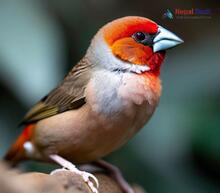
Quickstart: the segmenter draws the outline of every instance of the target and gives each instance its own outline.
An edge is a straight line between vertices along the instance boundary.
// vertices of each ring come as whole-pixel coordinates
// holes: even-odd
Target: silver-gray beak
[[[175,34],[160,26],[159,25],[158,33],[154,39],[153,42],[153,51],[156,52],[168,49],[176,46],[184,42],[184,41],[177,36]]]

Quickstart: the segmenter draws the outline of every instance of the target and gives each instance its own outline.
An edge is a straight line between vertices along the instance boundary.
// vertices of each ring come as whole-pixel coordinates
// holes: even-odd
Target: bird
[[[173,33],[147,18],[139,16],[126,16],[114,20],[106,24],[100,28],[93,38],[83,58],[79,61],[56,87],[31,108],[22,120],[21,124],[24,128],[22,132],[15,142],[9,149],[4,158],[6,160],[13,165],[15,165],[22,161],[30,159],[48,162],[55,162],[67,169],[82,176],[94,193],[97,192],[98,183],[95,177],[90,173],[77,169],[74,164],[84,164],[92,162],[102,163],[102,158],[114,151],[123,145],[139,131],[149,120],[155,111],[160,99],[162,87],[160,77],[160,70],[166,55],[166,51],[184,42],[183,40]],[[125,183],[121,185],[125,192],[132,192]],[[92,182],[91,178],[96,181],[96,185]],[[108,164],[101,164],[104,165],[108,167]]]

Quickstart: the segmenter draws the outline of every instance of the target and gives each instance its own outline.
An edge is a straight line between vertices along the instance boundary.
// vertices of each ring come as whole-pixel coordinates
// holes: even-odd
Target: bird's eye
[[[139,41],[143,41],[145,38],[145,34],[141,32],[138,32],[133,35],[136,40]]]
[[[155,36],[154,34],[150,34],[142,32],[137,32],[133,34],[132,37],[133,39],[139,43],[150,46],[152,46],[153,42],[153,40]]]

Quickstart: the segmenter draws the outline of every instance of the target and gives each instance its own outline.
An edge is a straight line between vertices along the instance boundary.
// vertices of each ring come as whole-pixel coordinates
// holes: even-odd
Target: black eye
[[[134,34],[134,38],[138,41],[143,41],[145,38],[145,34],[141,32],[138,32]]]
[[[153,44],[153,40],[155,36],[154,34],[150,34],[142,32],[137,32],[133,34],[132,37],[133,39],[139,43],[150,46],[154,45]]]

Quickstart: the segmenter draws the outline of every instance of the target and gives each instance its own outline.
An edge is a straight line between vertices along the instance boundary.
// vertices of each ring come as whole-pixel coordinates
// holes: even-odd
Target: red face
[[[111,49],[114,55],[122,60],[133,64],[142,65],[148,65],[151,69],[150,71],[156,74],[159,74],[161,65],[164,59],[165,55],[165,51],[153,52],[153,41],[154,37],[158,34],[158,25],[152,21],[148,19],[140,17],[127,17],[120,19],[116,20],[108,24],[104,28],[104,37],[107,43]]]

